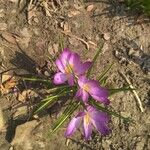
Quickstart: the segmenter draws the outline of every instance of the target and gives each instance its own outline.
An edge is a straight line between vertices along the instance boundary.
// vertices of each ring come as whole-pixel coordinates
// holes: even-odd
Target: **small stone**
[[[90,5],[85,9],[89,12],[91,12],[93,10],[94,6],[95,5],[90,4],[92,5]]]
[[[33,148],[32,144],[34,143],[32,138],[30,137],[32,137],[32,133],[35,128],[36,128],[39,123],[39,122],[36,121],[36,120],[32,120],[34,121],[27,122],[21,125],[17,126],[15,136],[11,144],[14,146],[19,146],[24,147],[24,150],[28,150]]]
[[[7,29],[7,24],[5,23],[0,23],[0,31],[3,31]]]
[[[33,19],[35,23],[39,23],[39,19],[35,17],[34,19]]]
[[[106,41],[110,39],[110,34],[109,33],[105,33],[104,32],[103,37]]]

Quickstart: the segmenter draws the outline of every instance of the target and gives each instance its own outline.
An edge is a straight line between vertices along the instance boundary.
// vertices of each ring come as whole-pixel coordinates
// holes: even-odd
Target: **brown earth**
[[[104,45],[102,51],[93,69],[92,77],[96,78],[109,64],[114,63],[114,64],[108,75],[108,81],[114,88],[125,86],[126,82],[119,73],[119,71],[123,72],[130,79],[140,98],[144,109],[143,114],[139,108],[137,102],[134,96],[131,92],[121,92],[111,97],[111,108],[124,116],[133,118],[136,124],[124,124],[122,120],[112,117],[111,127],[113,132],[107,137],[102,137],[94,132],[91,141],[85,142],[80,132],[76,133],[69,141],[65,139],[64,134],[66,125],[55,134],[52,138],[48,138],[47,135],[51,125],[59,114],[60,107],[58,107],[55,113],[51,112],[47,113],[41,118],[27,122],[28,119],[23,117],[15,120],[14,114],[17,111],[22,114],[22,111],[27,112],[26,103],[17,102],[15,95],[9,95],[0,99],[0,107],[6,116],[4,120],[8,128],[4,127],[0,133],[1,142],[0,143],[0,149],[5,150],[9,149],[22,150],[78,150],[96,150],[100,149],[105,150],[146,150],[150,149],[150,39],[150,25],[149,18],[128,10],[122,1],[113,0],[84,2],[80,0],[61,1],[57,0],[47,1],[48,7],[34,0],[31,6],[27,0],[21,0],[19,6],[16,0],[0,0],[0,32],[1,36],[0,41],[0,72],[14,68],[17,74],[31,74],[37,76],[38,73],[40,77],[47,76],[47,79],[53,75],[48,72],[40,73],[37,71],[43,69],[49,57],[56,56],[60,48],[60,44],[62,40],[65,46],[79,53],[83,60],[92,59],[96,52],[96,48],[104,41]],[[14,109],[11,104],[18,104]],[[29,6],[33,8],[28,11]],[[21,111],[18,110],[21,106]],[[36,84],[35,87],[40,85]]]

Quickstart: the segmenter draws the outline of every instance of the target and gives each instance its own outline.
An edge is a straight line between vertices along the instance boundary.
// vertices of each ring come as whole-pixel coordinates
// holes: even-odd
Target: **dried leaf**
[[[90,5],[85,9],[89,12],[91,12],[93,10],[94,6],[95,5],[90,4],[92,5]]]
[[[12,44],[16,44],[15,45],[17,44],[16,39],[16,35],[13,34],[9,32],[4,32],[0,35],[2,35],[2,39],[3,38],[8,42]]]
[[[76,11],[72,11],[68,13],[68,17],[71,17],[69,18],[76,16],[80,14],[80,11],[74,10]]]
[[[17,97],[18,101],[23,102],[27,101],[27,100],[32,97],[36,97],[39,95],[32,90],[28,89],[26,90],[25,90],[21,93],[18,94],[18,99]]]
[[[2,74],[2,79],[1,80],[2,84],[7,81],[11,79],[12,78],[14,74],[12,70],[11,70],[9,71],[8,71]]]

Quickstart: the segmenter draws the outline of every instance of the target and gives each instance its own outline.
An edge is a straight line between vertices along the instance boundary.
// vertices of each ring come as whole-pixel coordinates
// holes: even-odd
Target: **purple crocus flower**
[[[79,127],[82,121],[83,121],[83,127],[85,139],[88,140],[91,138],[91,135],[93,127],[95,127],[98,131],[100,133],[103,135],[106,135],[110,133],[110,129],[108,127],[108,122],[110,121],[110,117],[106,114],[107,113],[101,112],[97,110],[93,107],[88,105],[87,110],[86,110],[77,114],[76,117],[73,118],[70,122],[65,133],[65,136],[68,137],[69,137],[74,134],[74,133]]]
[[[67,80],[69,84],[70,85],[74,85],[74,78],[75,76],[79,76],[85,74],[86,71],[90,68],[91,64],[91,62],[87,61],[89,62],[82,63],[80,59],[80,56],[76,53],[70,51],[69,49],[65,48],[59,57],[56,61],[56,64],[58,68],[61,71],[57,73],[56,73],[54,77],[54,83],[57,84],[62,84],[66,82]]]
[[[94,80],[90,80],[88,79],[84,76],[80,76],[78,80],[79,87],[80,87],[76,94],[76,97],[81,97],[84,102],[87,102],[90,94],[94,99],[103,103],[107,105],[110,103],[110,102],[108,98],[108,91],[100,86],[98,81]]]

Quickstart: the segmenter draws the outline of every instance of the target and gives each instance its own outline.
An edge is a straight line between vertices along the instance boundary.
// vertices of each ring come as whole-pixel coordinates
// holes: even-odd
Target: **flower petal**
[[[70,136],[76,131],[80,124],[82,117],[74,117],[70,122],[65,133],[66,138],[67,137]]]
[[[65,73],[64,65],[62,63],[60,59],[57,59],[56,62],[55,62],[59,70],[63,73]]]
[[[72,53],[70,56],[70,57],[68,61],[69,64],[71,65],[73,70],[75,69],[76,71],[76,68],[80,67],[80,56],[76,53]]]
[[[76,93],[75,97],[77,97],[75,98],[81,97],[82,93],[82,89],[79,89]]]
[[[91,67],[92,63],[93,62],[88,62],[90,61],[86,62],[82,64],[80,64],[80,65],[77,69],[77,71],[78,75],[82,75],[85,74],[86,71]]]
[[[88,81],[88,79],[84,76],[80,76],[78,80],[78,83],[81,88],[83,88],[83,87]]]
[[[89,140],[91,137],[92,129],[92,125],[90,121],[89,123],[86,117],[87,117],[85,114],[83,122],[84,135],[86,140]]]
[[[83,89],[82,93],[81,97],[82,95],[82,100],[85,102],[87,102],[89,97],[89,94],[85,91]]]
[[[97,111],[94,111],[94,112],[90,114],[91,118],[91,121],[94,126],[102,135],[106,135],[110,133],[111,130],[109,129],[108,124],[108,123],[110,119],[110,117],[105,113]]]
[[[92,97],[96,100],[101,102],[107,105],[111,102],[109,101],[108,96],[108,91],[100,86],[99,87],[99,83],[98,82],[94,80],[89,80],[91,81],[87,82],[87,84],[89,88],[88,92],[89,92]]]
[[[65,48],[62,53],[61,52],[60,59],[61,61],[64,66],[65,68],[68,63],[69,59],[71,55],[71,51],[67,48]]]
[[[68,84],[71,86],[75,85],[74,84],[74,76],[71,74],[69,74],[67,78],[68,78]]]
[[[53,79],[54,84],[60,84],[65,83],[66,80],[67,82],[67,78],[65,74],[60,72],[56,73],[54,76],[54,81]]]

